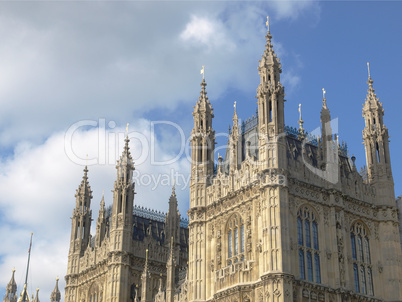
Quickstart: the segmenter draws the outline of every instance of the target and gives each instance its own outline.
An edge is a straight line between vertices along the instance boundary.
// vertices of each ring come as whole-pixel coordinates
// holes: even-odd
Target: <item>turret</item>
[[[194,123],[194,127],[191,134],[191,185],[193,194],[190,197],[190,207],[205,206],[206,199],[205,190],[206,186],[208,186],[214,173],[214,159],[215,137],[215,133],[212,127],[213,111],[212,106],[209,101],[207,95],[205,78],[203,78],[201,85],[202,89],[200,95],[193,112]]]
[[[275,54],[271,40],[272,38],[269,28],[269,22],[267,21],[268,30],[266,37],[266,49],[259,63],[258,69],[260,77],[260,83],[257,89],[257,93],[259,118],[259,155],[262,169],[273,168],[286,168],[286,152],[284,138],[284,88],[280,82],[280,75],[282,71],[281,67],[280,60]]]
[[[59,279],[57,276],[56,280],[56,284],[54,289],[51,294],[50,298],[51,302],[60,302],[61,296],[58,286],[58,283]]]
[[[84,171],[84,175],[75,195],[75,208],[73,212],[71,228],[70,255],[72,253],[83,255],[86,248],[87,248],[90,235],[91,227],[92,216],[91,205],[92,193],[91,188],[88,181],[88,169],[85,165]]]
[[[369,69],[368,82],[367,82],[369,86],[365,102],[363,106],[363,115],[365,122],[365,127],[363,131],[363,139],[365,147],[368,178],[368,182],[375,186],[379,202],[384,205],[395,205],[394,186],[391,168],[389,146],[389,139],[388,130],[383,121],[384,110],[377,96],[373,87],[373,81],[370,74],[370,70]]]
[[[129,251],[131,246],[132,239],[133,225],[134,188],[134,184],[132,178],[134,169],[134,165],[129,148],[129,140],[126,136],[124,149],[122,154],[116,165],[117,173],[117,178],[114,184],[112,218],[110,229],[110,237],[112,244],[112,250],[124,250]]]
[[[15,276],[15,269],[13,269],[12,272],[12,276],[6,288],[6,293],[3,299],[3,302],[16,302],[17,300],[17,283],[16,285],[14,274]]]

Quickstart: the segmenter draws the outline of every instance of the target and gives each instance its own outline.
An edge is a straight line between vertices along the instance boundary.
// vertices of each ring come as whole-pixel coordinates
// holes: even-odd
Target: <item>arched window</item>
[[[244,260],[245,245],[244,222],[239,214],[233,214],[229,220],[227,226],[227,252],[228,250],[227,257],[228,257],[227,262],[228,265]]]
[[[371,261],[369,241],[367,228],[360,222],[356,222],[351,228],[351,234],[350,232],[351,239],[352,257],[353,265],[354,285],[355,292],[374,296]]]
[[[314,212],[309,207],[305,206],[298,211],[297,220],[298,243],[299,265],[299,278],[312,282],[321,283],[320,262],[318,232],[318,224]]]

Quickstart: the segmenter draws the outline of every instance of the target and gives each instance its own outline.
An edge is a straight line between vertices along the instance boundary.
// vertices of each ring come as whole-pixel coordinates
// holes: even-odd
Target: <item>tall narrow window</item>
[[[300,277],[301,279],[305,279],[305,270],[304,255],[304,251],[301,249],[299,249],[299,265]]]
[[[352,252],[352,256],[353,260],[357,260],[356,250],[356,246],[355,237],[354,233],[351,233],[351,238]]]
[[[228,255],[227,264],[229,265],[235,263],[239,261],[245,261],[245,239],[246,241],[245,234],[245,227],[244,222],[240,214],[236,213],[236,214],[232,215],[227,224],[227,235]]]
[[[318,224],[316,217],[314,213],[308,206],[304,206],[298,211],[297,224],[297,231],[299,251],[299,271],[301,279],[306,279],[311,282],[321,283],[320,262],[319,251]]]
[[[240,245],[241,251],[239,252],[244,253],[245,246],[244,243],[244,225],[241,225],[240,232]]]
[[[366,284],[365,269],[363,265],[360,266],[361,283],[361,292],[364,294],[368,293],[366,291]]]
[[[314,257],[315,274],[316,283],[321,283],[320,266],[320,259],[319,254],[315,254]]]
[[[307,247],[311,247],[311,241],[310,226],[310,222],[309,220],[305,220],[305,229],[306,245]]]
[[[297,219],[298,236],[298,243],[299,245],[303,245],[303,231],[302,220],[299,216]]]
[[[356,292],[360,292],[359,282],[359,278],[357,264],[353,264],[354,277],[355,289]]]
[[[308,279],[309,281],[313,281],[313,270],[312,265],[313,267],[312,262],[312,256],[310,251],[308,251],[307,254],[307,265]]]
[[[318,227],[317,222],[314,221],[312,224],[313,228],[313,246],[315,250],[318,250],[319,249],[318,242]]]
[[[370,249],[368,233],[367,228],[360,222],[356,222],[351,228],[351,243],[352,253],[353,267],[354,281],[355,285],[354,287],[356,292],[359,293],[371,295],[374,295],[374,291],[372,274],[371,263]]]
[[[234,233],[234,255],[237,255],[238,253],[238,228],[235,228]]]
[[[367,277],[368,293],[370,295],[374,295],[373,286],[372,272],[371,268],[368,268],[367,271]]]
[[[232,256],[232,232],[233,231],[229,230],[228,235],[228,257],[231,258]]]

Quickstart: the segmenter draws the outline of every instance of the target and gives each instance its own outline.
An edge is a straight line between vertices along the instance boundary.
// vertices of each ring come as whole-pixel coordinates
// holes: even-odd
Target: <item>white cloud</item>
[[[11,269],[15,266],[17,270],[17,280],[21,289],[25,267],[30,233],[34,231],[30,277],[29,282],[34,291],[37,286],[41,287],[40,296],[44,299],[48,298],[54,286],[54,280],[57,275],[63,277],[66,272],[70,232],[70,217],[75,204],[75,192],[81,180],[83,168],[72,161],[65,153],[65,133],[59,132],[48,139],[44,144],[36,145],[21,143],[17,146],[13,157],[0,164],[0,190],[2,194],[0,205],[2,212],[0,232],[3,241],[0,247],[0,271],[4,272],[0,278],[0,284],[6,285],[11,275]],[[183,157],[171,164],[156,166],[152,164],[150,153],[155,148],[159,161],[176,157],[176,150],[164,146],[156,136],[151,147],[152,134],[149,120],[139,120],[131,125],[129,137],[144,136],[143,145],[135,137],[131,141],[131,152],[134,159],[145,158],[144,162],[135,164],[136,170],[136,191],[135,204],[149,207],[166,212],[173,182],[171,175],[175,175],[175,171],[184,173],[176,182],[176,190],[182,215],[186,216],[188,200],[188,188],[182,180],[188,181],[189,165],[187,158]],[[116,128],[105,133],[108,161],[103,165],[89,166],[88,176],[94,197],[91,205],[94,221],[96,221],[103,188],[105,192],[106,205],[112,205],[112,196],[111,192],[116,175],[115,160],[109,158],[108,154],[115,154],[115,150],[119,149],[118,157],[123,147],[123,140],[116,146],[114,137],[123,136],[124,130]],[[88,152],[90,158],[96,157],[103,148],[99,143],[99,129],[94,127],[86,131],[77,130],[74,134],[72,142],[76,155],[83,159]],[[165,128],[164,135],[170,144],[181,145],[180,137],[174,128],[170,131]],[[60,290],[64,293],[64,280],[60,280]],[[92,229],[94,233],[95,226],[93,221]],[[140,154],[146,152],[145,157]]]
[[[300,14],[308,10],[319,10],[319,6],[317,1],[307,0],[309,1],[303,0],[297,0],[293,1],[285,0],[279,0],[277,1],[269,1],[268,3],[270,7],[274,9],[276,18],[281,19],[290,19],[294,20],[298,18]]]
[[[215,48],[225,48],[225,51],[232,52],[235,48],[235,44],[228,38],[224,24],[219,20],[210,20],[209,18],[192,15],[191,20],[186,26],[184,30],[180,35],[180,38],[184,41],[189,42],[197,46],[207,47],[207,49],[212,50]]]

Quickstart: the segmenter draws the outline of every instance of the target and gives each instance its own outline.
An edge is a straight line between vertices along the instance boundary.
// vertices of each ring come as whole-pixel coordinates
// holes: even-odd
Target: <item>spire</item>
[[[273,48],[272,39],[269,26],[269,18],[267,18],[267,29],[265,50],[259,63],[258,70],[260,78],[260,83],[257,89],[259,134],[261,138],[259,145],[259,161],[261,162],[260,169],[264,170],[270,168],[282,168],[286,167],[286,144],[283,135],[285,128],[284,107],[285,97],[284,88],[280,81],[280,74],[282,73],[280,61],[276,55]],[[271,146],[272,142],[277,145],[272,151]]]
[[[100,209],[103,210],[104,210],[105,206],[104,197],[104,189],[102,193],[102,198],[100,204]]]
[[[90,208],[92,196],[92,191],[88,179],[88,169],[86,165],[84,168],[84,174],[75,195],[76,199],[76,205],[73,211],[72,220],[71,238],[70,245],[70,253],[76,252],[81,254],[84,252],[88,245],[89,236],[90,232],[92,218],[92,212]],[[69,262],[68,266],[71,271],[72,267],[72,262]]]
[[[17,300],[17,285],[15,281],[15,269],[13,268],[12,272],[12,276],[6,288],[6,293],[4,297],[3,302],[16,302]]]
[[[39,288],[37,288],[36,291],[36,295],[33,301],[34,302],[40,302],[38,294],[39,292]]]
[[[83,197],[84,199],[87,197],[92,198],[92,193],[91,188],[89,184],[88,177],[88,170],[87,166],[85,166],[83,171],[84,173],[82,180],[77,190],[76,196],[77,198],[77,202],[76,207],[80,208],[79,202],[82,202],[82,200],[77,197]],[[81,210],[83,209],[82,207]]]
[[[131,155],[129,145],[130,139],[129,141],[128,134],[125,139],[125,143],[123,151],[121,156],[117,163],[116,167],[117,171],[117,174],[119,182],[122,182],[126,184],[131,183],[132,179],[132,172],[134,169],[134,164]]]
[[[267,28],[267,33],[265,37],[267,41],[266,45],[265,49],[266,47],[265,53],[264,51],[265,56],[269,56],[273,58],[275,56],[276,58],[271,40],[272,39],[272,35],[270,34],[269,23],[269,16],[267,16],[267,20],[266,24]]]
[[[327,170],[328,165],[333,163],[336,157],[334,159],[333,149],[334,151],[333,138],[331,124],[331,117],[330,112],[327,106],[326,97],[326,92],[325,88],[322,88],[323,96],[321,113],[320,117],[321,123],[321,137],[320,142],[321,146],[320,167],[325,170]]]
[[[369,62],[367,62],[368,72],[368,79],[367,83],[369,87],[368,87],[366,99],[365,103],[365,107],[367,105],[370,107],[378,107],[382,109],[382,104],[380,103],[378,98],[373,87],[373,81],[371,77],[369,65]]]
[[[172,187],[172,191],[171,195],[169,199],[169,207],[165,220],[165,229],[166,237],[164,238],[170,238],[170,237],[174,238],[174,243],[179,245],[180,241],[179,233],[180,229],[180,214],[178,208],[178,204],[177,197],[175,191],[175,182]],[[169,243],[165,241],[165,245]]]
[[[22,291],[18,300],[18,302],[30,302],[29,293],[28,295],[27,288],[27,284],[24,284],[23,290]]]
[[[300,103],[299,106],[299,122],[298,120],[299,128],[299,135],[301,139],[304,139],[305,135],[305,131],[303,127],[303,125],[304,121],[302,120],[301,105]]]
[[[326,96],[325,98],[326,92],[327,91],[323,88],[322,87],[323,95],[323,109],[328,109],[327,107],[326,100]]]
[[[60,302],[61,296],[58,286],[58,283],[59,279],[57,276],[56,281],[56,282],[54,290],[52,292],[50,297],[51,301],[52,302]]]
[[[368,71],[368,87],[367,94],[363,108],[363,116],[365,120],[365,127],[363,131],[363,138],[366,151],[366,156],[368,179],[369,183],[378,183],[377,192],[379,196],[383,195],[382,202],[385,203],[393,204],[394,200],[391,194],[386,195],[386,192],[394,192],[393,187],[393,180],[390,161],[389,139],[388,130],[383,121],[384,111],[382,104],[377,96],[373,87],[373,81],[371,77],[369,63],[367,63]]]

